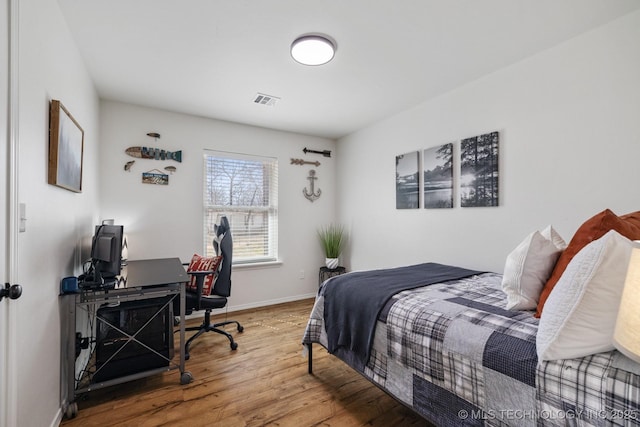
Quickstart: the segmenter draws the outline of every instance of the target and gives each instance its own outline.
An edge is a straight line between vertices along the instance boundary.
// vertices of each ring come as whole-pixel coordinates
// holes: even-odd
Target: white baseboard
[[[59,408],[55,415],[55,417],[53,421],[50,426],[51,427],[59,427],[62,422],[64,414],[63,416],[63,413],[62,408]]]
[[[255,308],[259,308],[274,305],[306,299],[315,298],[318,292],[313,293],[300,295],[270,300],[261,301],[253,303],[237,305],[230,305],[224,308],[216,310],[212,310],[212,314],[227,313]],[[199,311],[185,317],[187,320],[196,318],[200,318],[204,316],[204,311]]]

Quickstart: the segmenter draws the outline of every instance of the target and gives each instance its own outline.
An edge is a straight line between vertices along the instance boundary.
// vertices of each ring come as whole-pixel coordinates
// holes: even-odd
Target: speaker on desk
[[[95,375],[93,375],[92,382],[96,383],[157,368],[167,367],[174,353],[173,340],[173,315],[172,304],[167,304],[171,297],[163,297],[137,301],[125,302],[113,307],[109,306],[100,308],[97,312]],[[136,339],[163,356],[156,354],[136,341],[131,340],[118,329],[130,335],[137,333]]]

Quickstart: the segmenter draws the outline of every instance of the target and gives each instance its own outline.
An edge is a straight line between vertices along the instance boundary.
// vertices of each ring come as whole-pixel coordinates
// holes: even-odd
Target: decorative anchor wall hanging
[[[314,175],[316,174],[315,170],[311,170],[309,171],[309,175],[307,178],[310,182],[310,191],[308,191],[307,188],[303,188],[303,193],[306,198],[312,202],[319,198],[321,194],[321,190],[317,188],[317,193],[314,189],[315,185],[315,180],[319,179]]]

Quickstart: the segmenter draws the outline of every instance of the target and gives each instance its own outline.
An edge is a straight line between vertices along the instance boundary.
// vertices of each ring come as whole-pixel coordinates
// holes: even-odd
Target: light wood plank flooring
[[[429,426],[429,424],[367,381],[341,361],[330,355],[318,345],[314,345],[314,375],[307,374],[307,359],[302,357],[302,346],[300,342],[314,300],[305,300],[257,309],[230,313],[227,317],[240,321],[245,328],[243,333],[238,333],[232,325],[227,328],[236,338],[238,349],[231,352],[226,337],[213,333],[206,333],[193,343],[187,368],[194,376],[194,382],[183,386],[179,384],[179,374],[177,370],[93,392],[78,401],[79,412],[76,418],[62,421],[62,427],[87,426],[222,426],[226,427],[255,426],[406,426]],[[199,322],[192,320],[187,325],[196,326]],[[225,315],[215,317],[220,321]]]

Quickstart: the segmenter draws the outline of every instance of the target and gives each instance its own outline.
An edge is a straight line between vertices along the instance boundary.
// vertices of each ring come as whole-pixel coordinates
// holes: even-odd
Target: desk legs
[[[75,360],[76,344],[75,340],[76,326],[76,314],[75,295],[62,295],[63,324],[67,331],[62,333],[63,360],[61,365],[63,366],[62,379],[63,387],[67,389],[63,396],[62,406],[64,414],[68,419],[73,418],[77,415],[78,409],[75,399]]]
[[[180,376],[180,383],[184,385],[189,383],[193,380],[193,376],[189,371],[185,371],[185,323],[186,295],[185,293],[186,283],[182,283],[180,287],[180,365],[179,367],[181,375]]]
[[[62,382],[61,393],[63,411],[66,418],[74,418],[79,410],[76,401],[76,344],[76,327],[77,307],[76,294],[61,295],[62,301],[61,305],[63,313],[62,328],[63,332],[61,343],[62,350],[61,377],[67,380]],[[186,304],[185,283],[181,283],[179,295],[173,294],[174,298],[178,296],[180,307],[180,341],[179,360],[180,384],[189,384],[193,379],[192,373],[185,370],[185,308]],[[135,374],[122,379],[106,381],[86,389],[88,391],[128,380],[137,379]],[[139,379],[149,374],[145,372],[138,375]],[[169,360],[169,364],[175,369],[175,364]],[[167,370],[165,368],[156,370],[160,372]]]

